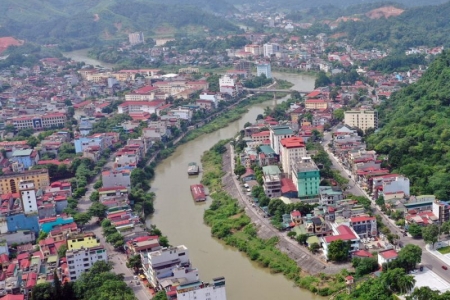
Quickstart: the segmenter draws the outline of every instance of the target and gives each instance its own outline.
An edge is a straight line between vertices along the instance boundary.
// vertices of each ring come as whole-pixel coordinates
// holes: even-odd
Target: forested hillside
[[[418,82],[407,87],[396,93],[379,108],[379,115],[381,119],[382,128],[379,132],[372,135],[368,140],[369,147],[374,149],[379,153],[388,155],[388,162],[394,171],[408,176],[412,182],[412,194],[435,194],[439,199],[446,200],[450,199],[450,52],[446,51],[436,59]]]
[[[126,2],[117,0],[49,0],[45,1],[29,0],[20,1],[6,0],[0,0],[0,36],[6,36],[10,35],[18,38],[43,43],[55,43],[67,48],[71,46],[78,48],[91,46],[100,40],[107,41],[124,38],[126,34],[137,30],[144,31],[148,36],[159,28],[171,33],[182,27],[190,26],[201,31],[206,29],[214,33],[238,32],[238,28],[223,18],[206,11],[211,8],[227,11],[232,11],[232,6],[225,4],[211,4],[205,0],[194,0],[190,1],[170,0],[164,2],[153,0],[127,0]],[[192,3],[199,6],[185,4]]]
[[[383,48],[389,47],[401,50],[417,46],[450,46],[450,24],[448,17],[450,14],[450,2],[435,6],[427,6],[408,9],[399,16],[386,19],[382,18],[372,20],[341,22],[335,32],[339,32],[346,33],[346,36],[356,47],[369,49],[379,46]]]

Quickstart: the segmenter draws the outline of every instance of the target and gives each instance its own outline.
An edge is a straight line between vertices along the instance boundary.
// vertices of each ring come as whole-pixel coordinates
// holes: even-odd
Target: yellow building
[[[100,246],[100,243],[94,233],[83,233],[85,234],[76,235],[72,236],[67,239],[67,249],[70,250],[86,249],[98,246]]]
[[[364,131],[370,128],[377,129],[378,127],[378,114],[376,110],[353,110],[351,111],[346,111],[344,115],[344,123],[351,127],[355,127],[359,128]]]
[[[305,107],[306,109],[317,110],[322,110],[327,109],[328,105],[328,104],[325,100],[319,99],[308,99],[306,100],[305,101]]]
[[[0,177],[0,194],[17,193],[19,190],[19,185],[20,181],[24,181],[24,180],[33,182],[36,189],[43,189],[49,186],[50,182],[48,171],[47,169],[40,169],[36,170],[31,170],[18,173],[13,173],[2,175]]]

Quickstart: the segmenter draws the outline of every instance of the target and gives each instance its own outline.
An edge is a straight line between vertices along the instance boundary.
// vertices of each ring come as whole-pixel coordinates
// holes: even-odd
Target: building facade
[[[35,189],[34,182],[30,180],[26,181],[20,181],[19,186],[20,194],[22,202],[22,208],[25,214],[30,214],[39,212],[38,211],[36,193]]]
[[[370,128],[377,129],[378,127],[378,112],[375,110],[351,110],[344,113],[344,123],[351,127],[355,127],[359,128],[364,131]]]
[[[302,138],[298,137],[291,137],[289,138],[281,139],[280,144],[281,144],[280,151],[280,159],[282,163],[283,172],[290,176],[291,176],[291,164],[292,162],[302,158],[302,157],[306,157],[306,147],[304,142]]]
[[[35,189],[45,189],[50,183],[49,175],[47,169],[39,169],[37,170],[32,170],[26,171],[19,173],[13,173],[2,175],[0,177],[0,193],[2,194],[13,193],[17,193],[19,190],[19,182],[26,180],[30,180],[33,182]]]
[[[283,139],[292,137],[294,134],[293,130],[288,126],[284,125],[278,125],[276,126],[271,126],[269,129],[269,133],[270,145],[274,151],[277,155],[280,155],[280,141]]]
[[[263,73],[266,77],[267,78],[272,78],[271,67],[270,63],[267,63],[263,64],[257,64],[257,76],[261,76]]]
[[[135,33],[130,33],[128,34],[129,42],[132,45],[136,45],[145,43],[144,36],[143,32],[133,32]]]
[[[95,247],[89,248],[84,248],[76,250],[67,250],[66,255],[69,271],[70,281],[76,281],[80,277],[82,273],[87,272],[92,266],[95,262],[100,261],[108,261],[107,253],[103,246],[99,246]]]
[[[20,130],[21,129],[31,129],[38,130],[47,128],[51,128],[64,127],[66,120],[66,115],[62,113],[49,113],[39,116],[24,116],[12,118],[12,123],[16,129]]]
[[[218,278],[214,278],[211,283],[205,283],[200,281],[189,284],[183,284],[177,287],[177,299],[180,300],[226,300],[225,279],[223,276]]]
[[[320,174],[319,169],[314,162],[310,157],[304,157],[294,162],[293,162],[291,166],[292,172],[292,179],[297,189],[298,193],[298,197],[303,200],[312,199],[318,199],[319,193],[320,178]]]

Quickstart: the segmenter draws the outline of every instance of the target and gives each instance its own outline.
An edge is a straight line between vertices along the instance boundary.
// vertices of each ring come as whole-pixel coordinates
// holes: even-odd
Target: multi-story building
[[[126,114],[140,112],[146,112],[152,114],[156,114],[159,107],[163,106],[165,102],[161,100],[155,100],[151,101],[126,101],[118,106],[118,113],[121,114]]]
[[[263,45],[263,53],[264,57],[270,57],[280,51],[280,47],[279,44],[273,43],[268,43]]]
[[[408,178],[401,175],[395,174],[391,174],[372,178],[372,192],[375,198],[377,198],[382,195],[386,199],[384,200],[389,200],[393,198],[409,198],[410,194],[410,182]]]
[[[336,207],[338,201],[343,200],[344,197],[342,191],[338,188],[334,188],[330,186],[320,186],[319,189],[319,193],[320,195],[319,200],[319,204],[322,205],[331,206]]]
[[[387,249],[389,250],[380,251],[378,254],[378,264],[381,266],[386,263],[388,263],[398,258],[398,253],[393,249]]]
[[[86,233],[68,236],[67,239],[67,249],[72,250],[76,250],[84,248],[86,249],[95,247],[100,246],[100,242],[97,238],[94,233],[90,232]]]
[[[151,86],[145,86],[139,89],[138,89],[131,93],[125,95],[125,101],[151,101],[155,100],[155,93],[157,92],[158,88]]]
[[[38,211],[37,201],[35,187],[34,182],[30,180],[25,180],[27,181],[21,181],[19,184],[19,189],[22,202],[22,208],[24,213],[27,214],[37,213]]]
[[[75,250],[67,250],[66,255],[69,272],[70,280],[73,281],[77,280],[81,275],[83,273],[88,271],[96,261],[103,261],[107,262],[108,260],[106,249],[102,246],[97,246],[90,248],[83,248]]]
[[[281,196],[281,178],[280,173],[276,172],[275,173],[266,171],[267,172],[262,171],[264,172],[263,179],[263,187],[266,195],[270,198],[275,198]],[[268,167],[263,167],[263,171],[266,168],[270,167],[271,168],[275,166],[266,166]]]
[[[252,55],[257,56],[262,55],[263,53],[263,47],[261,45],[253,44],[249,44],[251,45],[247,45],[244,47],[244,51],[247,52],[252,53]]]
[[[223,75],[219,80],[219,89],[220,93],[227,94],[234,96],[236,95],[238,91],[237,89],[236,82],[232,77],[228,75]]]
[[[350,226],[358,235],[361,238],[376,237],[378,233],[377,230],[377,222],[375,217],[363,216],[360,216],[356,217],[351,217],[350,220]]]
[[[432,205],[432,209],[433,213],[437,218],[438,216],[439,221],[441,224],[450,220],[450,206],[449,202],[442,201],[438,200],[435,200]]]
[[[280,140],[281,147],[280,148],[280,159],[282,163],[283,172],[289,176],[291,176],[291,164],[292,162],[302,158],[302,157],[306,157],[306,147],[304,142],[301,137],[291,137],[285,138]]]
[[[266,63],[262,64],[257,64],[257,76],[261,76],[263,73],[266,77],[267,78],[272,78],[271,67],[270,63]]]
[[[27,180],[31,180],[34,184],[35,189],[45,189],[50,183],[49,175],[47,169],[40,169],[36,170],[32,170],[26,171],[19,173],[11,173],[0,176],[0,194],[17,193],[19,190],[19,182]]]
[[[269,137],[270,141],[270,145],[274,151],[277,155],[280,155],[280,141],[283,139],[292,137],[294,134],[293,130],[288,126],[286,125],[277,125],[275,126],[270,126],[269,130],[270,132]]]
[[[303,200],[318,199],[319,194],[320,176],[319,168],[310,157],[304,157],[292,163],[291,167],[292,171],[291,177],[297,189],[298,193],[298,197]]]
[[[182,284],[177,287],[177,300],[193,300],[197,299],[208,300],[226,300],[225,279],[223,276],[218,278],[214,278],[211,283],[206,283],[198,281],[193,283],[187,284]]]
[[[103,137],[102,136],[96,137],[90,136],[92,137],[80,137],[74,140],[75,152],[78,153],[82,153],[87,149],[94,147],[98,147],[99,151],[102,152],[106,147],[105,141]]]
[[[174,247],[164,248],[158,251],[141,253],[142,264],[144,273],[150,284],[154,287],[158,287],[160,279],[168,277],[172,275],[173,270],[181,267],[186,268],[190,267],[189,252],[187,247],[183,245],[178,245],[180,246]]]
[[[351,127],[355,127],[359,128],[364,131],[370,128],[377,129],[378,127],[378,112],[375,110],[351,110],[344,113],[344,123]]]
[[[306,100],[305,101],[305,107],[306,109],[317,110],[322,110],[327,109],[328,105],[328,104],[325,100],[321,99],[308,99]]]
[[[39,160],[39,155],[37,151],[35,150],[29,149],[26,149],[22,150],[15,150],[12,154],[11,160],[20,164],[26,169],[28,169],[35,165],[36,165]]]
[[[128,34],[129,42],[132,45],[136,45],[145,43],[144,37],[144,33],[142,32],[133,32],[135,33],[130,33]]]
[[[117,170],[103,171],[102,174],[102,179],[103,187],[125,187],[128,189],[132,188],[131,187],[131,171],[126,169],[122,170]]]
[[[43,115],[37,116],[31,116],[33,115],[25,116],[15,117],[11,119],[12,123],[16,129],[20,130],[21,129],[33,129],[37,130],[41,129],[63,127],[66,121],[66,115],[62,113],[48,113]]]

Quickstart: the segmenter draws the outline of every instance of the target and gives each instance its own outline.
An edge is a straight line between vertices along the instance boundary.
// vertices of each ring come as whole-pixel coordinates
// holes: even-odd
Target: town
[[[392,173],[388,166],[389,158],[367,149],[366,137],[379,129],[377,108],[404,86],[417,82],[426,70],[425,64],[404,72],[385,72],[370,69],[366,62],[382,60],[390,55],[388,50],[359,50],[344,42],[334,42],[325,33],[314,36],[294,36],[294,28],[311,26],[284,19],[282,15],[268,16],[250,14],[245,17],[284,32],[279,34],[247,33],[231,37],[210,37],[211,41],[238,39],[245,42],[240,46],[226,49],[226,55],[200,48],[182,50],[174,39],[155,39],[155,45],[147,48],[134,48],[145,43],[143,32],[130,33],[128,42],[119,49],[122,55],[145,56],[154,63],[161,57],[159,68],[111,69],[89,65],[61,57],[42,58],[32,66],[13,66],[0,70],[0,142],[1,158],[0,189],[1,199],[0,256],[3,266],[0,275],[0,295],[6,300],[31,299],[36,287],[45,284],[49,291],[56,280],[63,284],[88,281],[90,270],[103,267],[123,276],[118,280],[139,299],[147,299],[159,294],[175,299],[226,299],[225,280],[219,269],[216,277],[203,282],[185,244],[172,246],[155,223],[146,227],[146,219],[154,213],[154,195],[148,182],[155,177],[156,164],[171,155],[177,145],[194,138],[209,126],[224,116],[228,117],[221,126],[225,127],[230,120],[227,113],[269,100],[284,97],[285,101],[265,110],[254,122],[247,123],[228,145],[229,174],[233,174],[233,181],[225,189],[253,213],[252,222],[265,226],[286,245],[279,248],[310,274],[335,274],[344,269],[356,270],[356,275],[345,277],[346,290],[353,290],[363,275],[378,276],[389,267],[405,264],[405,257],[410,256],[407,268],[416,283],[408,289],[426,287],[443,292],[450,290],[448,267],[450,247],[440,236],[450,231],[450,203],[433,195],[411,195],[410,180],[402,174]],[[316,76],[316,86],[309,90],[294,90],[290,82],[277,77],[277,73],[288,72],[310,72]],[[443,47],[420,47],[407,50],[404,55],[425,54],[429,59],[443,52]],[[361,267],[365,259],[370,259],[370,269]],[[208,200],[202,186],[202,200]]]

